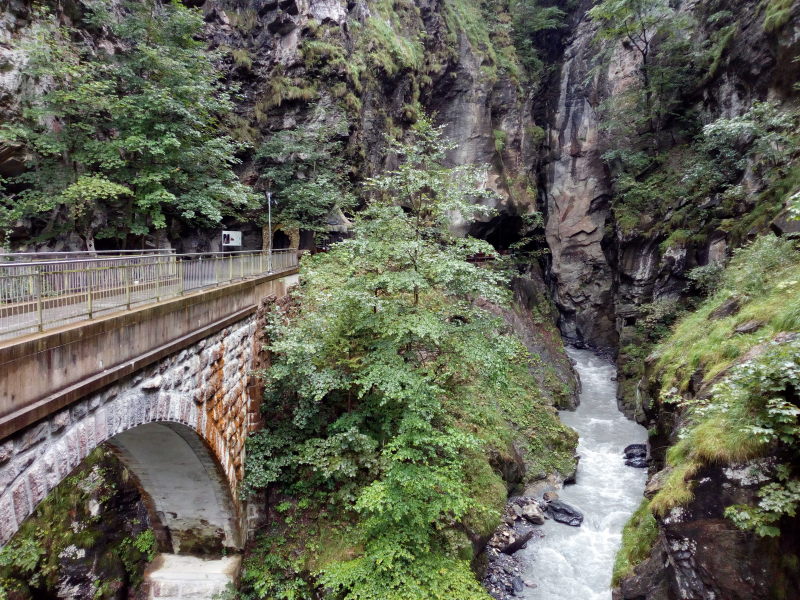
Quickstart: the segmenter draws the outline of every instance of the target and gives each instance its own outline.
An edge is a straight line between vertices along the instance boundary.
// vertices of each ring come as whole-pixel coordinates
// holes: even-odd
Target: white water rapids
[[[622,451],[628,444],[646,442],[646,429],[625,417],[616,407],[616,368],[608,361],[587,350],[568,349],[568,353],[574,361],[583,386],[577,411],[561,411],[561,420],[580,434],[578,453],[580,457],[576,483],[558,491],[560,499],[584,512],[585,519],[580,527],[572,527],[549,520],[541,527],[545,537],[532,543],[515,555],[527,565],[523,578],[536,584],[535,588],[527,587],[521,597],[527,600],[607,600],[611,598],[610,583],[614,559],[620,543],[623,526],[640,503],[646,480],[646,470],[625,466]]]

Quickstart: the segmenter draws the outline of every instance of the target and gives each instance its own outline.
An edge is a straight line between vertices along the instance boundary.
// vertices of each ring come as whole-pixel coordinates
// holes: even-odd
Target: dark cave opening
[[[502,253],[521,240],[525,234],[525,223],[521,216],[504,213],[500,213],[492,217],[489,221],[481,222],[474,222],[469,229],[469,234],[474,237],[486,240],[489,243],[498,251]]]

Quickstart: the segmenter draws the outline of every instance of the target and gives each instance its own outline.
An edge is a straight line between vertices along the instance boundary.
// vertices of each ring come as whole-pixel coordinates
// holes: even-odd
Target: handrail
[[[270,251],[207,252],[178,254],[158,254],[29,262],[0,262],[0,340],[39,332],[66,324],[179,296],[186,293],[264,274],[289,270],[298,266],[297,249],[278,249]]]
[[[6,263],[0,262],[0,268],[11,267],[37,266],[70,263],[95,262],[127,260],[133,258],[139,258],[168,257],[171,259],[184,259],[194,257],[226,257],[230,255],[243,255],[262,254],[266,255],[269,251],[236,251],[183,253],[179,254],[171,253],[166,253],[162,255],[150,254],[144,255],[116,256],[92,258],[58,259],[23,262],[17,262],[11,261]],[[272,254],[281,254],[289,252],[296,252],[296,249],[289,248],[287,249],[273,249]]]
[[[176,250],[169,248],[160,248],[158,249],[100,250],[90,251],[55,251],[33,252],[0,252],[0,262],[9,261],[13,261],[18,258],[25,257],[35,257],[42,256],[44,260],[57,260],[56,256],[66,259],[71,259],[74,257],[85,256],[91,258],[105,255],[112,256],[146,255],[165,254],[174,254]]]

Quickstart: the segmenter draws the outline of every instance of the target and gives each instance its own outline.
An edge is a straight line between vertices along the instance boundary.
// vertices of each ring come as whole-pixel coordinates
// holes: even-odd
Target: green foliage
[[[795,2],[792,0],[764,0],[762,4],[764,8],[764,30],[770,32],[776,31],[783,27],[790,20]]]
[[[709,413],[723,415],[726,425],[754,438],[762,448],[783,447],[790,455],[774,470],[775,480],[759,489],[760,502],[754,507],[738,505],[726,508],[726,513],[739,527],[755,531],[757,535],[774,537],[780,535],[779,522],[784,516],[794,517],[800,504],[800,474],[797,470],[797,459],[800,455],[800,408],[797,403],[800,386],[800,341],[774,345],[757,358],[732,370],[730,375],[714,388],[715,400],[713,406],[707,409]],[[744,412],[738,420],[732,416]]]
[[[346,122],[341,121],[341,127],[332,127],[321,124],[300,129],[283,130],[270,135],[258,149],[256,156],[260,169],[261,179],[273,194],[273,222],[290,227],[299,227],[312,231],[325,232],[327,215],[335,208],[346,210],[354,208],[355,200],[345,159],[343,139],[347,136]],[[266,218],[265,210],[262,219]]]
[[[249,71],[252,68],[253,64],[252,58],[249,52],[246,48],[236,48],[238,49],[233,49],[231,53],[233,58],[236,65],[244,68]]]
[[[759,238],[750,246],[736,251],[728,267],[718,279],[717,291],[694,312],[681,320],[670,337],[658,346],[656,372],[661,381],[661,403],[675,403],[685,411],[690,425],[681,433],[681,441],[668,452],[667,458],[672,470],[663,487],[651,502],[651,509],[659,515],[692,499],[692,477],[704,464],[744,462],[768,453],[787,458],[786,466],[766,474],[775,480],[761,489],[761,501],[757,507],[731,507],[727,513],[737,524],[763,535],[775,535],[775,525],[785,514],[792,515],[797,505],[797,475],[795,468],[799,437],[797,390],[800,385],[800,342],[774,342],[778,333],[800,331],[800,255],[791,242],[769,235]],[[701,400],[686,394],[690,378],[700,372],[704,381],[719,380]],[[711,320],[709,315],[729,298],[737,298],[741,307],[735,315]],[[738,325],[750,321],[760,321],[764,325],[754,334],[737,334],[734,330]],[[739,357],[753,351],[753,347],[761,347],[753,359],[734,366]]]
[[[692,49],[680,31],[687,27],[686,16],[673,9],[667,0],[604,0],[591,8],[586,14],[599,25],[598,33],[599,39],[628,43],[638,54],[639,62],[637,72],[641,85],[630,87],[626,92],[605,105],[606,119],[615,123],[616,135],[634,136],[644,131],[653,135],[659,131],[677,103],[681,89],[686,87],[691,63],[688,59]],[[606,53],[614,52],[614,45],[607,47]]]
[[[246,482],[251,489],[268,488],[291,499],[279,507],[284,522],[306,518],[307,513],[327,510],[354,524],[346,533],[349,542],[337,555],[320,558],[320,551],[304,550],[296,554],[276,549],[277,536],[266,539],[275,564],[250,582],[262,597],[308,597],[308,579],[330,591],[333,598],[370,600],[449,598],[486,599],[462,552],[470,546],[457,531],[467,523],[483,532],[496,523],[498,506],[480,488],[497,482],[484,451],[489,444],[478,427],[482,415],[498,422],[497,402],[519,393],[510,387],[522,376],[531,395],[532,381],[526,370],[524,348],[487,312],[475,305],[478,298],[501,303],[506,296],[498,274],[465,261],[474,252],[494,252],[485,242],[455,237],[448,228],[454,213],[468,219],[476,210],[473,202],[484,193],[475,187],[479,179],[473,167],[448,168],[442,165],[448,147],[439,140],[440,133],[424,116],[412,127],[413,138],[404,143],[387,140],[399,163],[396,169],[367,182],[373,199],[356,218],[354,237],[304,261],[296,306],[289,315],[277,313],[269,330],[274,361],[266,376],[267,430],[249,438]],[[558,425],[553,413],[533,416]],[[573,439],[559,426],[559,441]]]
[[[781,533],[779,522],[785,517],[796,517],[800,504],[800,479],[790,477],[790,465],[779,465],[777,472],[778,481],[764,485],[759,491],[759,501],[757,506],[737,505],[726,507],[725,516],[732,520],[740,529],[753,530],[759,537],[778,537]]]
[[[156,543],[154,533],[139,522],[125,522],[104,510],[108,504],[117,506],[121,501],[119,496],[130,492],[118,488],[114,473],[123,467],[102,449],[96,449],[86,458],[79,469],[51,491],[30,517],[23,522],[17,533],[0,551],[0,598],[5,593],[15,597],[16,592],[24,597],[54,597],[64,575],[63,564],[65,556],[72,556],[83,550],[91,550],[99,559],[100,565],[95,572],[109,576],[104,580],[94,581],[94,598],[116,598],[120,585],[136,586],[141,582],[145,563],[155,557]],[[91,507],[99,504],[99,511]]]
[[[687,272],[687,277],[703,295],[707,296],[713,294],[718,288],[721,283],[724,270],[723,264],[718,263],[709,263],[707,265],[696,267]]]
[[[707,231],[716,228],[733,230],[737,237],[747,232],[762,217],[772,218],[783,206],[789,193],[795,191],[796,175],[793,165],[800,151],[800,139],[797,135],[798,112],[785,111],[770,103],[756,103],[740,117],[718,119],[706,125],[690,144],[673,148],[670,152],[653,156],[625,149],[608,151],[603,158],[619,167],[615,182],[616,195],[613,208],[618,227],[626,234],[641,226],[642,214],[657,218],[670,210],[672,217],[655,226],[654,234],[661,228],[669,238],[662,246],[685,245],[703,240],[696,231],[696,222],[708,221]],[[733,215],[743,200],[743,192],[737,183],[748,166],[754,173],[769,183],[758,207],[744,219],[726,221],[722,216]],[[711,215],[701,207],[703,202],[716,196],[721,200],[721,207]],[[665,203],[665,195],[672,200]]]
[[[367,56],[372,66],[381,70],[391,78],[403,70],[420,71],[424,65],[425,55],[423,40],[419,34],[414,34],[408,25],[419,17],[418,9],[410,1],[394,2],[387,0],[379,0],[370,6],[376,12],[366,22],[362,38]]]
[[[7,142],[22,144],[29,154],[28,171],[11,182],[23,191],[5,196],[0,202],[0,225],[7,228],[21,217],[49,218],[47,236],[74,229],[84,236],[90,248],[95,236],[125,238],[128,234],[141,235],[166,226],[168,215],[205,227],[217,224],[224,215],[236,213],[251,204],[251,195],[232,172],[238,147],[229,137],[219,134],[219,118],[233,109],[202,43],[195,39],[202,26],[202,15],[178,2],[158,3],[150,1],[124,3],[124,14],[111,13],[104,3],[92,3],[85,20],[97,27],[105,27],[124,49],[112,54],[92,46],[87,37],[57,24],[55,17],[39,9],[28,41],[22,45],[30,59],[23,73],[32,81],[46,82],[47,92],[41,96],[23,98],[23,119],[3,126],[0,133]]]
[[[695,311],[680,321],[669,338],[657,349],[658,365],[663,391],[674,387],[681,391],[687,388],[690,377],[700,367],[708,380],[729,367],[734,359],[743,354],[755,343],[769,338],[782,331],[793,331],[782,326],[793,322],[792,316],[798,305],[798,286],[800,282],[800,257],[790,241],[770,235],[759,237],[751,246],[737,250],[721,278],[718,290]],[[727,318],[710,320],[708,316],[730,298],[738,298],[741,305],[739,312]],[[763,321],[766,327],[749,336],[734,334],[733,330],[737,325],[752,320]]]
[[[563,27],[566,19],[566,14],[558,5],[544,6],[541,0],[512,0],[509,7],[512,18],[512,35],[515,48],[520,61],[530,79],[536,79],[540,77],[545,68],[535,41],[537,35],[544,31],[550,31]]]
[[[617,586],[621,580],[631,574],[636,566],[648,557],[658,535],[658,525],[652,513],[647,499],[643,499],[641,504],[626,524],[622,533],[622,544],[616,555],[613,571],[612,586]]]
[[[495,152],[502,153],[505,147],[507,136],[506,132],[499,130],[493,130],[493,136],[494,140]]]

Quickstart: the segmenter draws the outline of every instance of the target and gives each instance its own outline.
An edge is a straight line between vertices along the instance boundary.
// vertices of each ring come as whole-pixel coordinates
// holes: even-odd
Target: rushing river
[[[569,356],[577,362],[576,369],[583,384],[577,411],[560,412],[562,421],[576,430],[580,436],[578,451],[580,458],[576,484],[567,486],[558,492],[560,499],[580,509],[586,515],[581,527],[572,527],[548,520],[542,528],[544,536],[516,555],[528,565],[524,578],[536,583],[536,588],[527,588],[521,597],[530,600],[606,600],[611,599],[610,582],[614,559],[621,540],[621,534],[624,524],[640,503],[646,479],[646,470],[625,466],[621,451],[627,444],[644,442],[647,437],[646,429],[625,417],[616,407],[615,367],[609,362],[586,350],[568,349]]]

